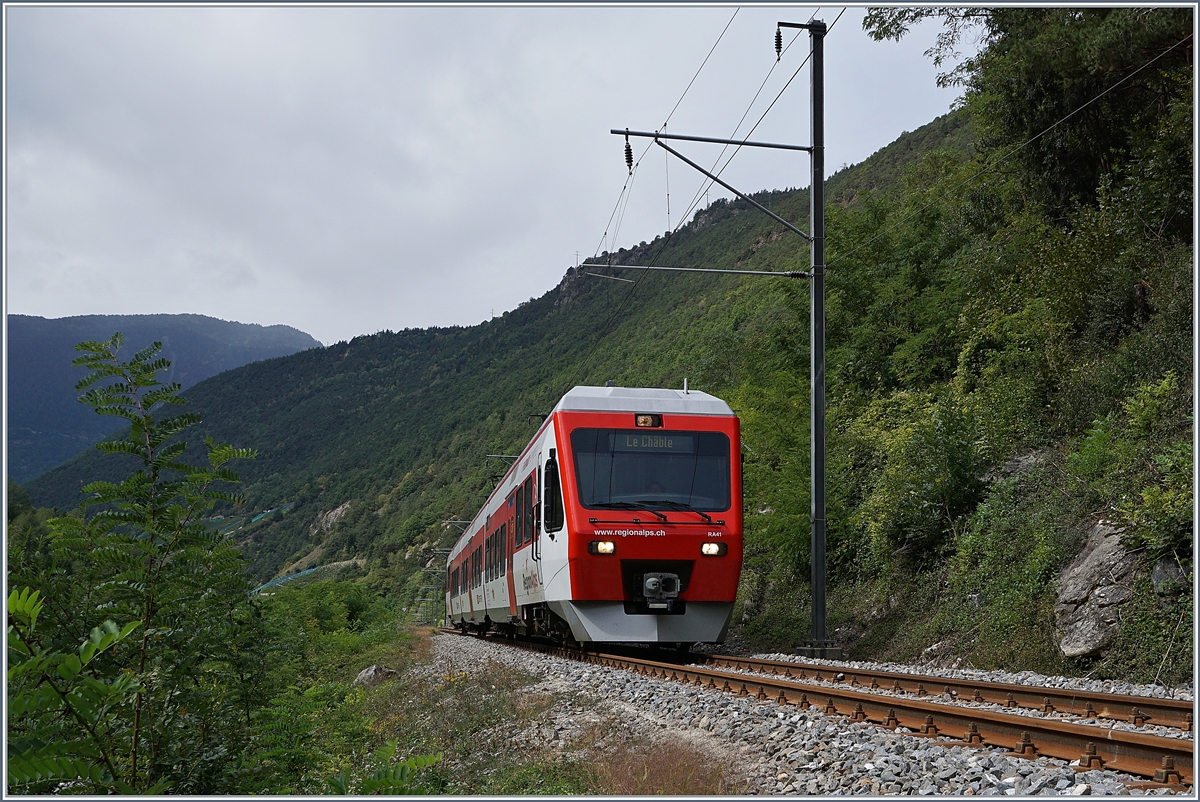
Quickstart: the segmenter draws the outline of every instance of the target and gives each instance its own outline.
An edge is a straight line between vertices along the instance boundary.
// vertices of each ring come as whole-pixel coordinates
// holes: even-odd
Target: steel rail
[[[1028,757],[1046,756],[1079,762],[1080,769],[1103,768],[1155,779],[1166,784],[1192,783],[1194,744],[1189,740],[1099,727],[903,697],[890,697],[849,688],[818,686],[780,677],[759,677],[694,666],[684,666],[626,657],[615,657],[558,649],[560,655],[613,667],[630,667],[660,677],[800,707],[816,706],[828,715],[846,715],[853,720],[878,723],[890,728],[905,727],[920,735],[953,737],[967,743],[1000,747]]]
[[[1193,731],[1194,703],[1190,701],[1088,691],[940,677],[908,673],[730,656],[709,656],[707,664],[800,678],[824,679],[845,683],[851,687],[865,687],[889,689],[919,697],[944,693],[962,699],[1037,710],[1047,713],[1055,712],[1102,720],[1125,721],[1139,727],[1144,723]]]
[[[843,715],[854,721],[879,724],[890,729],[905,727],[915,736],[955,738],[969,745],[990,746],[1009,750],[1016,756],[1034,758],[1044,756],[1078,762],[1078,770],[1107,769],[1153,779],[1156,783],[1173,787],[1190,786],[1194,780],[1194,745],[1191,740],[1166,737],[935,702],[917,698],[885,696],[867,691],[807,684],[796,678],[750,675],[699,666],[676,664],[519,641],[506,641],[512,645],[607,667],[628,669],[645,676],[681,682],[804,709],[813,707],[826,715]]]
[[[953,738],[967,744],[1008,749],[1015,755],[1033,758],[1044,756],[1078,762],[1078,770],[1107,769],[1153,779],[1156,783],[1177,788],[1194,783],[1194,741],[957,705],[906,696],[888,696],[849,687],[810,684],[794,676],[744,674],[701,666],[677,664],[521,641],[503,641],[515,646],[608,667],[632,670],[645,676],[682,682],[805,709],[812,707],[827,715],[843,715],[854,721],[878,724],[890,729],[904,727],[916,736]]]

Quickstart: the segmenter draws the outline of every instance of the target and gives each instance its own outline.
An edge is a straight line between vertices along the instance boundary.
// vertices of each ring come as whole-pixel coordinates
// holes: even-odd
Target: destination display
[[[691,435],[672,433],[613,432],[609,436],[610,450],[616,452],[666,452],[678,454],[693,454],[695,450],[695,438]]]

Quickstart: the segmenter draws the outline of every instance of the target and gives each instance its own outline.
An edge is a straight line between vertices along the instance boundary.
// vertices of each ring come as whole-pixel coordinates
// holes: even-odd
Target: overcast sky
[[[670,188],[670,224],[677,224],[705,179],[656,148],[640,163],[622,225],[603,236],[627,175],[616,127],[647,130],[661,126],[728,23],[728,30],[669,121],[669,132],[729,138],[766,75],[771,77],[739,133],[743,136],[805,59],[809,45],[804,32],[776,66],[773,39],[776,20],[807,22],[817,7],[687,6],[594,8],[6,7],[7,312],[55,317],[85,314],[198,313],[240,322],[293,325],[327,344],[386,329],[477,323],[552,288],[576,259],[649,240],[668,229],[666,181]],[[935,87],[935,70],[924,55],[938,29],[928,24],[901,42],[874,43],[861,30],[862,8],[848,8],[827,37],[827,170],[861,161],[879,148],[948,110],[957,93]],[[723,176],[745,192],[808,185],[809,158],[802,153],[742,150]],[[809,74],[806,66],[753,134],[754,139],[809,144]],[[688,143],[677,147],[696,161],[711,164],[721,146]],[[817,17],[831,24],[843,7],[821,7]]]

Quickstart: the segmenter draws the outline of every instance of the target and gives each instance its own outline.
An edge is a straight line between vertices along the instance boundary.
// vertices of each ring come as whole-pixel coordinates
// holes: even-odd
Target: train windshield
[[[709,432],[580,428],[570,434],[579,493],[583,506],[594,509],[690,509],[698,511],[724,511],[730,508],[731,487],[729,438],[721,432]]]

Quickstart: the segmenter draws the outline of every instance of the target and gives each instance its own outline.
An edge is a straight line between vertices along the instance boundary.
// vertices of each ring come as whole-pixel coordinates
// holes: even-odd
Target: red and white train
[[[687,645],[723,642],[732,614],[742,563],[742,497],[739,420],[724,401],[703,392],[662,389],[580,386],[565,394],[511,467],[450,552],[447,573],[446,601],[449,623],[463,630],[542,635],[583,644],[613,642]]]

